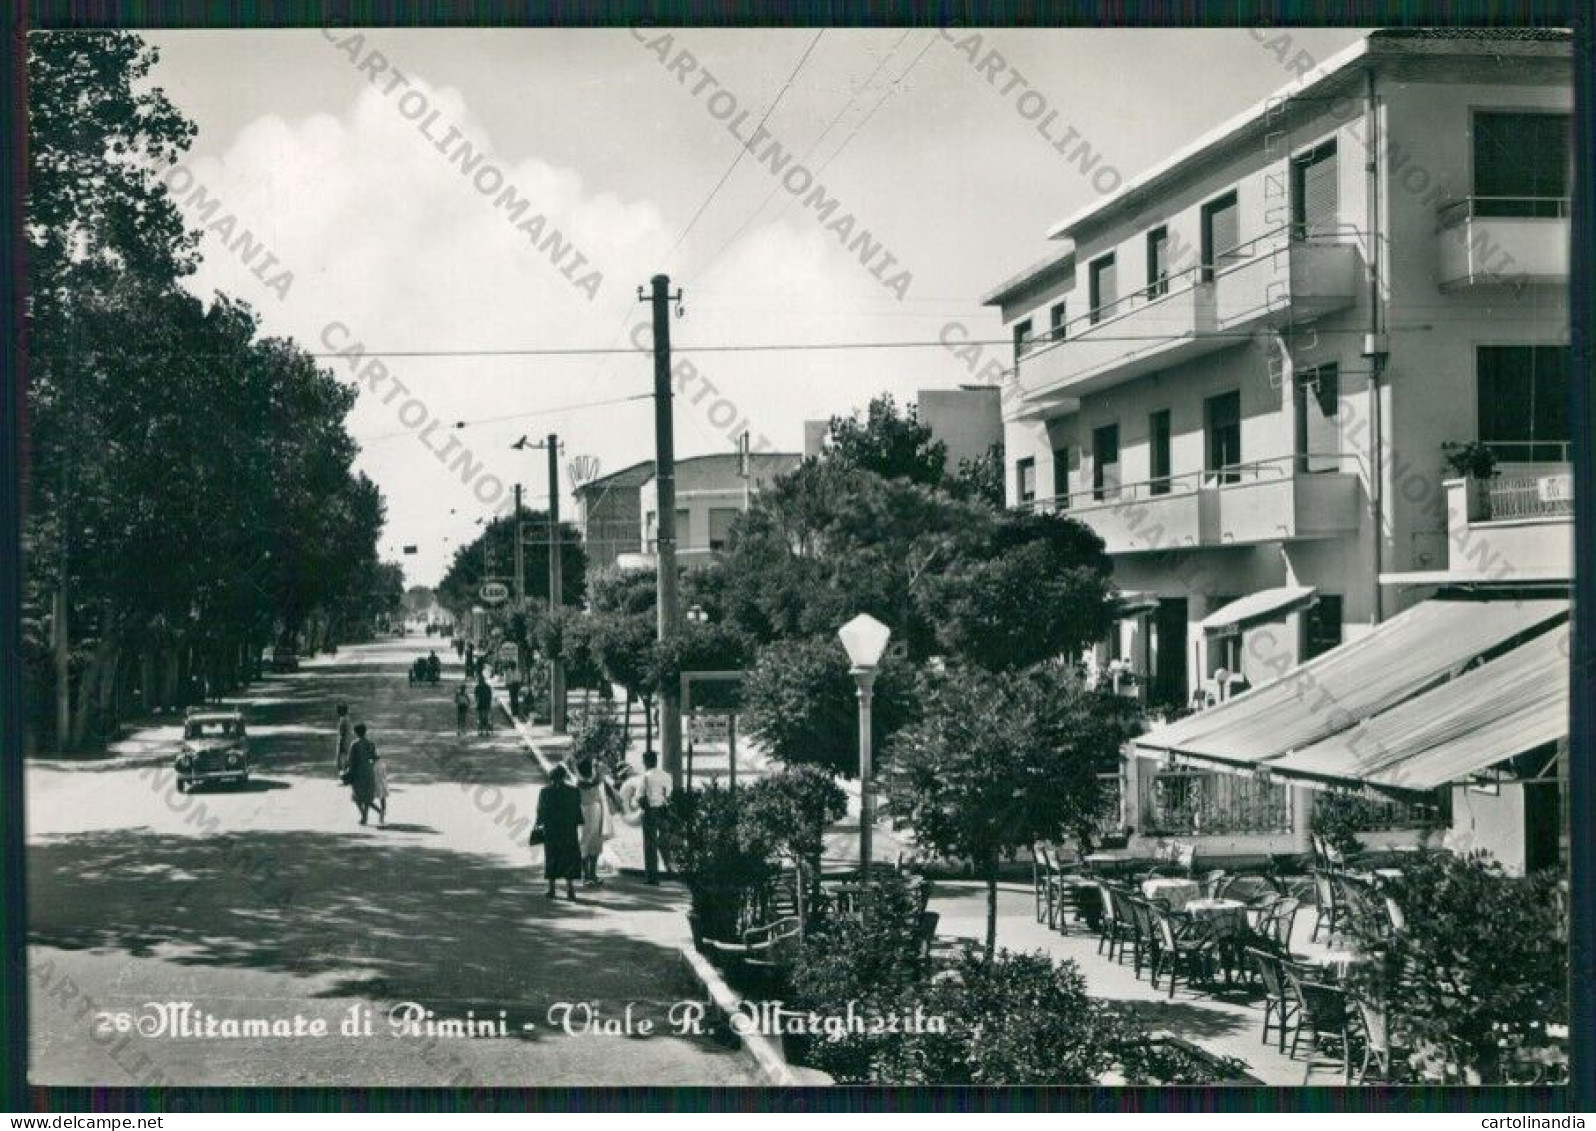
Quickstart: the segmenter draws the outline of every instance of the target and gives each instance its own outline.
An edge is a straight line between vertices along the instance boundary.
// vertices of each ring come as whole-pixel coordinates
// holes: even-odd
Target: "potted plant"
[[[739,819],[738,796],[716,784],[707,788],[675,791],[668,802],[662,833],[662,849],[673,873],[686,883],[690,897],[689,921],[696,946],[707,940],[739,943],[751,894],[769,878],[772,847],[760,837],[751,836],[747,823]]]

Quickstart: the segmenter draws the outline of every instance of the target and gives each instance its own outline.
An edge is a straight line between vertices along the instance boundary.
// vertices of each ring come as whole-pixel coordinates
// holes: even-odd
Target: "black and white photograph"
[[[909,1088],[1064,1085],[1104,1088],[1566,1088],[1578,1069],[1570,942],[1581,774],[1574,506],[1591,370],[1571,327],[1577,139],[1575,31],[1544,26],[829,27],[375,27],[332,16],[303,28],[36,27],[20,39],[26,81],[17,157],[23,327],[18,436],[21,740],[27,1083],[41,1089]]]

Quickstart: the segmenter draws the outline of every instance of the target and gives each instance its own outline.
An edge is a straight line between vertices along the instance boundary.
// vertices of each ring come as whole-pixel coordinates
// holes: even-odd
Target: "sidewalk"
[[[1171,1032],[1215,1054],[1239,1058],[1265,1086],[1302,1086],[1307,1062],[1280,1054],[1274,1034],[1267,1045],[1261,1041],[1262,995],[1192,990],[1181,983],[1172,999],[1166,986],[1155,991],[1146,977],[1136,979],[1132,965],[1116,963],[1097,953],[1099,937],[1076,925],[1064,935],[1035,920],[1033,891],[1028,884],[999,883],[997,946],[1017,952],[1043,951],[1057,961],[1068,959],[1079,965],[1090,996],[1122,1006],[1151,1030]],[[934,881],[930,910],[939,913],[938,937],[984,941],[986,929],[986,888],[980,881]],[[1297,916],[1291,949],[1299,953],[1325,950],[1324,946],[1307,942],[1315,918],[1310,908]],[[1338,1087],[1344,1083],[1338,1059],[1333,1065],[1327,1055],[1315,1059],[1310,1084]]]

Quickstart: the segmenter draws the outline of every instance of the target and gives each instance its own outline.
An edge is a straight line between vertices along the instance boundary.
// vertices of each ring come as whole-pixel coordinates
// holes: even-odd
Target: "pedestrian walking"
[[[456,714],[456,729],[457,737],[463,737],[467,734],[468,717],[471,706],[471,696],[466,682],[462,681],[457,688],[454,699]]]
[[[492,692],[485,676],[479,670],[474,691],[477,714],[478,736],[485,736],[491,734],[490,716],[492,701]]]
[[[581,857],[584,886],[596,887],[603,883],[598,874],[598,865],[605,841],[613,835],[612,817],[609,810],[608,781],[602,771],[597,770],[593,758],[584,758],[577,765],[576,787],[580,795],[582,812]]]
[[[519,720],[521,716],[521,702],[523,685],[518,668],[512,670],[509,680],[508,687],[511,699],[511,715]]]
[[[379,768],[380,757],[374,744],[367,736],[367,727],[363,722],[354,726],[356,738],[350,749],[349,762],[345,775],[352,792],[352,798],[360,814],[360,825],[367,825],[369,812],[373,808],[377,810],[380,823],[385,823],[387,790],[385,770]]]
[[[564,765],[558,765],[551,771],[549,784],[541,790],[538,798],[532,842],[537,843],[540,832],[545,851],[545,874],[548,899],[556,896],[556,881],[564,879],[568,899],[575,901],[574,880],[581,877],[583,871],[579,833],[585,824],[580,793],[569,782],[569,772]]]
[[[468,679],[478,674],[475,659],[475,651],[473,643],[468,641],[465,646],[464,664],[465,666],[465,674]]]
[[[336,706],[337,722],[336,772],[341,778],[348,766],[349,753],[353,740],[353,729],[346,704],[341,703]]]
[[[658,754],[652,750],[643,754],[644,772],[629,779],[622,787],[622,797],[630,809],[641,812],[644,847],[645,880],[650,885],[658,885],[661,834],[664,826],[665,812],[672,790],[672,782],[670,776],[658,768]]]

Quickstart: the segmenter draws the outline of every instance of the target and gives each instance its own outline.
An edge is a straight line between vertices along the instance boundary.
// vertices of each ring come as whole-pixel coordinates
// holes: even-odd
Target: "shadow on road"
[[[576,903],[544,898],[542,872],[412,843],[385,845],[376,829],[367,834],[246,833],[203,838],[150,835],[135,830],[82,834],[31,847],[29,855],[30,943],[67,949],[165,959],[179,964],[268,970],[296,976],[333,978],[316,996],[450,1003],[483,1002],[541,1017],[553,1001],[591,1001],[615,1011],[638,1001],[638,1015],[664,1016],[671,1000],[695,998],[700,991],[682,967],[674,946],[618,932],[599,910],[666,911],[676,904],[660,890],[617,883]],[[389,827],[391,831],[433,831],[414,825]]]

